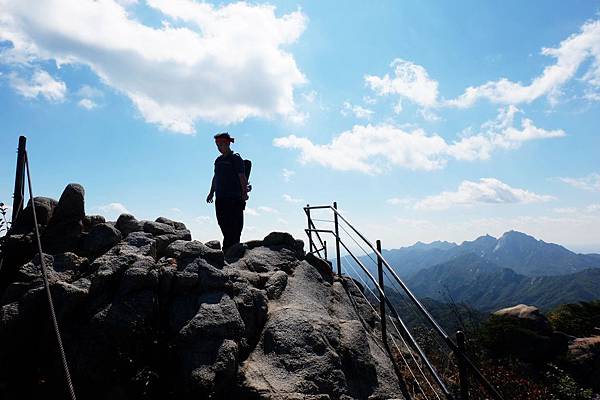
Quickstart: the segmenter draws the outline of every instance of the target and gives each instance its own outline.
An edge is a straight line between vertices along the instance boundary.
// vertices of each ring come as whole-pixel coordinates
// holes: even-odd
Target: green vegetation
[[[488,316],[462,304],[446,304],[430,299],[420,300],[452,337],[457,328],[466,332],[468,354],[484,375],[500,392],[507,400],[584,400],[595,399],[600,393],[600,345],[584,348],[584,357],[574,357],[569,348],[569,336],[586,337],[600,334],[597,329],[600,325],[600,300],[562,305],[550,312],[548,320],[540,314],[539,318],[520,318],[494,315]],[[394,292],[394,303],[420,345],[454,392],[458,390],[458,382],[456,361],[447,348],[440,344],[430,327],[421,319],[415,317],[405,298]],[[472,378],[470,392],[471,399],[482,399],[490,397]],[[409,382],[411,377],[406,370],[402,373]]]
[[[575,304],[563,304],[548,314],[548,318],[552,324],[555,330],[579,337],[583,337],[595,335],[600,335],[600,300],[583,302]]]

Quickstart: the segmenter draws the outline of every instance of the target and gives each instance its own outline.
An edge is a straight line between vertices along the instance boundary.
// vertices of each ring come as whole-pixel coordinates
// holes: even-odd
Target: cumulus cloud
[[[295,171],[284,168],[282,170],[282,175],[284,179],[285,182],[290,182],[294,174],[295,176]]]
[[[355,125],[351,130],[342,132],[328,144],[315,144],[310,139],[293,135],[274,139],[273,144],[277,147],[300,150],[300,163],[313,163],[343,171],[358,171],[369,174],[378,174],[395,167],[429,171],[444,168],[450,158],[461,160],[484,160],[489,158],[494,149],[516,149],[525,141],[564,136],[563,130],[549,131],[536,127],[530,119],[521,118],[521,129],[514,127],[515,114],[519,111],[515,106],[500,110],[497,118],[482,125],[480,133],[460,138],[450,143],[437,134],[429,134],[419,128],[407,131],[400,127],[388,124],[372,125]]]
[[[547,96],[551,103],[555,103],[564,85],[575,76],[580,67],[589,60],[590,64],[587,70],[580,79],[593,87],[600,88],[600,20],[586,22],[581,28],[580,32],[572,35],[561,42],[557,48],[543,48],[541,54],[555,58],[555,63],[546,67],[540,75],[533,79],[529,86],[503,78],[496,81],[491,81],[479,86],[467,88],[464,93],[457,98],[446,102],[447,105],[464,108],[471,106],[480,99],[487,99],[495,103],[508,104],[530,103],[540,97]]]
[[[303,199],[293,197],[288,194],[283,194],[282,196],[284,200],[284,201],[292,203],[300,203],[304,201]]]
[[[311,103],[312,103],[315,101],[317,94],[318,93],[314,90],[312,90],[312,91],[304,93],[302,93],[302,96],[306,102]]]
[[[482,160],[489,159],[493,150],[498,148],[505,149],[515,149],[520,147],[523,142],[534,140],[561,137],[565,136],[564,130],[547,130],[536,127],[530,119],[524,118],[521,119],[521,130],[515,127],[515,115],[521,111],[512,105],[499,110],[497,118],[482,124],[477,134],[467,135],[452,143],[448,148],[448,154],[459,160]]]
[[[36,98],[39,96],[43,97],[47,100],[56,102],[60,102],[64,100],[66,94],[67,88],[65,83],[59,80],[54,79],[49,73],[43,70],[35,70],[30,79],[24,79],[16,73],[9,74],[9,81],[12,88],[19,94],[27,98]]]
[[[120,214],[129,214],[129,211],[123,204],[119,203],[111,203],[99,207],[97,208],[101,210],[99,211],[110,212],[116,212]]]
[[[585,209],[586,211],[591,213],[600,212],[600,203],[596,204],[592,204],[588,205]]]
[[[600,192],[600,173],[592,173],[586,176],[578,178],[564,177],[558,178],[563,182],[579,189],[595,192]]]
[[[573,207],[562,207],[558,208],[554,208],[552,211],[559,214],[572,214],[577,212],[577,208]]]
[[[438,92],[438,82],[430,78],[425,68],[420,65],[398,58],[396,58],[390,65],[394,70],[394,77],[386,74],[382,77],[367,74],[364,78],[367,85],[377,94],[381,96],[386,95],[395,94],[412,101],[424,107],[432,107],[437,104]]]
[[[259,211],[267,213],[271,213],[276,214],[280,212],[276,209],[271,207],[265,206],[262,206],[258,207],[258,209]]]
[[[78,102],[78,104],[79,106],[85,109],[89,110],[93,109],[97,107],[97,105],[93,100],[86,98],[82,99]]]
[[[347,101],[345,101],[342,108],[340,112],[344,116],[353,115],[357,118],[362,119],[370,119],[374,112],[374,111],[365,108],[358,105],[354,105]]]
[[[417,202],[414,207],[415,209],[426,210],[444,210],[456,205],[464,205],[468,206],[478,204],[492,203],[492,204],[515,203],[526,203],[545,202],[554,200],[554,197],[547,195],[542,195],[518,188],[514,188],[494,178],[483,178],[476,182],[464,180],[455,192],[443,192],[437,195],[429,196]]]
[[[2,51],[3,63],[24,65],[51,60],[59,64],[87,65],[104,83],[129,97],[146,121],[176,132],[194,133],[194,122],[200,119],[221,124],[235,123],[250,117],[270,117],[281,116],[297,119],[299,115],[294,99],[294,89],[307,81],[292,56],[284,47],[299,39],[307,23],[306,17],[299,11],[280,16],[276,15],[274,6],[241,2],[217,6],[188,0],[148,0],[145,6],[150,7],[166,21],[160,28],[146,25],[121,4],[133,2],[62,0],[40,0],[31,8],[29,2],[0,0],[0,41],[9,41],[13,46]]]

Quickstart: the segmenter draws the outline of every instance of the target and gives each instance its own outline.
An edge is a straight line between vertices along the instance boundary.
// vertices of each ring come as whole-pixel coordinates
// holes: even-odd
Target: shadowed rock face
[[[265,238],[240,245],[233,253],[223,254],[218,243],[193,241],[183,223],[160,218],[155,221],[137,221],[132,215],[122,215],[115,224],[100,217],[85,217],[76,206],[74,212],[54,212],[50,221],[57,215],[67,215],[70,226],[79,217],[82,226],[77,243],[73,239],[75,230],[68,231],[69,251],[57,251],[44,255],[56,310],[77,395],[86,399],[379,399],[402,398],[389,358],[379,340],[380,334],[375,315],[354,286],[332,274],[327,263],[313,257],[305,258],[302,242],[285,233],[273,232]],[[15,272],[0,295],[0,398],[11,399],[66,395],[55,339],[49,323],[48,310],[39,267],[39,256],[14,266]],[[69,188],[69,200],[77,201],[77,189]]]

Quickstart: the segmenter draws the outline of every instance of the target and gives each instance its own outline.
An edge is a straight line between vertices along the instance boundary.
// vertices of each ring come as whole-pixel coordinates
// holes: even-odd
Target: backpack
[[[252,189],[252,185],[249,183],[249,179],[252,167],[252,163],[251,161],[246,159],[242,159],[244,166],[245,175],[248,183],[248,191],[249,193]],[[233,153],[236,155],[240,157],[241,158],[240,154],[238,153]]]
[[[249,180],[249,178],[251,171],[252,166],[252,162],[249,160],[244,159],[243,161],[245,170],[246,179]]]

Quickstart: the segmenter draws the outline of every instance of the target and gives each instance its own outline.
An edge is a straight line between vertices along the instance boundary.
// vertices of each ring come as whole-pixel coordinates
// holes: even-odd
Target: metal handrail
[[[372,250],[402,288],[417,308],[426,318],[435,331],[442,337],[444,341],[454,353],[460,361],[466,365],[475,375],[478,380],[492,395],[497,400],[503,400],[503,398],[494,386],[488,381],[465,353],[458,345],[454,343],[450,337],[431,315],[427,310],[400,278],[378,249],[347,220],[337,209],[337,205],[335,202],[333,207],[329,205],[323,206],[313,206],[307,205],[304,209],[309,221],[309,229],[305,230],[309,236],[312,244],[311,230],[318,234],[320,231],[334,234],[336,241],[341,243],[337,229],[337,219],[339,218],[349,226]],[[310,209],[329,209],[333,211],[336,222],[336,232],[328,230],[310,229],[315,226],[310,217]],[[341,274],[339,262],[339,249],[338,252],[338,274]],[[386,297],[386,304],[388,302]]]
[[[388,299],[383,290],[372,275],[364,265],[352,252],[340,238],[339,242],[353,259],[367,275],[375,286],[380,295],[393,313],[393,315],[400,323],[403,332],[408,339],[409,342],[417,352],[429,371],[444,394],[447,398],[452,399],[450,392],[445,385],[437,372],[402,320],[390,300]],[[331,230],[319,229],[304,229],[308,233],[312,232],[319,233],[328,233],[335,236],[335,232]]]

